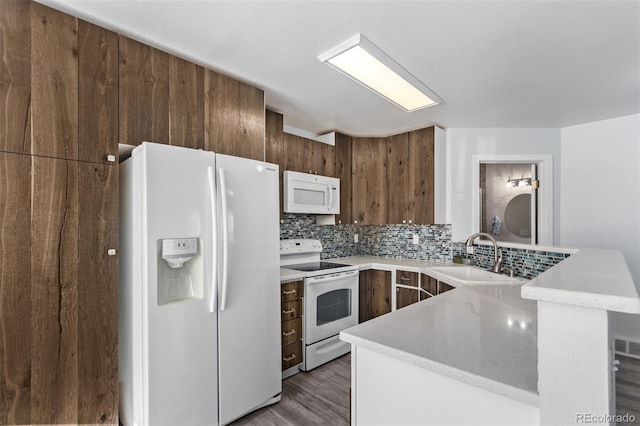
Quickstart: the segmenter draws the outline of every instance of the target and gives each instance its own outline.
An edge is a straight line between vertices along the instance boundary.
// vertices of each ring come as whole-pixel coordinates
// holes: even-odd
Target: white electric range
[[[349,352],[351,346],[339,339],[340,331],[358,324],[358,312],[359,274],[357,266],[321,261],[322,245],[319,240],[307,239],[280,240],[280,255],[281,267],[305,273],[303,298],[304,302],[303,319],[303,329],[304,353],[303,362],[300,368],[304,371],[308,371]]]

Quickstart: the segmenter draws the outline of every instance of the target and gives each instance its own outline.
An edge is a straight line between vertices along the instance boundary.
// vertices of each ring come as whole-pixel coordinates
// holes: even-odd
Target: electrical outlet
[[[412,241],[412,242],[414,245],[418,245],[419,243],[419,235],[417,234],[413,234]]]
[[[472,254],[474,253],[473,248],[473,246],[469,246],[471,247],[466,247],[466,253],[468,254]]]
[[[359,241],[359,236],[358,234],[354,234],[354,243],[358,243]]]

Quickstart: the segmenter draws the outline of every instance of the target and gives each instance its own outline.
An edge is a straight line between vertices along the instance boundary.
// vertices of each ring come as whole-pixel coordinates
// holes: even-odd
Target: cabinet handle
[[[296,356],[297,355],[293,354],[289,357],[283,357],[283,360],[286,362],[290,361],[296,358]]]
[[[297,293],[297,290],[295,289],[288,291],[287,290],[283,290],[283,294],[285,295],[289,295]]]
[[[115,256],[117,252],[116,249],[108,249],[107,252],[108,255],[111,256]]]
[[[400,280],[405,281],[411,281],[411,278],[407,277],[400,277]]]
[[[116,159],[115,155],[110,155],[112,154],[106,156],[107,163],[108,162],[115,162],[116,160]]]
[[[283,336],[287,337],[292,335],[296,333],[296,330],[294,329],[290,330],[292,331],[286,332],[282,332]]]
[[[286,310],[282,310],[282,313],[286,315],[291,314],[295,314],[296,311],[295,308],[291,308],[293,309]]]

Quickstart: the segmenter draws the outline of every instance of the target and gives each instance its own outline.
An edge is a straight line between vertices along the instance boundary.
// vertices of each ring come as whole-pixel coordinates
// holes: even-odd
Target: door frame
[[[553,243],[553,156],[542,154],[524,155],[473,155],[473,209],[472,224],[474,233],[480,232],[480,163],[498,164],[503,163],[524,163],[528,164],[535,163],[538,167],[538,173],[539,179],[542,183],[538,189],[538,242],[534,245],[551,246]]]

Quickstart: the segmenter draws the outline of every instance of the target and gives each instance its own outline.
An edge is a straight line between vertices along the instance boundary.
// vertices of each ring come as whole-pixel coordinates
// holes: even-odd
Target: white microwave
[[[289,213],[328,214],[339,214],[340,210],[340,181],[338,178],[288,171],[284,171],[284,212]]]

